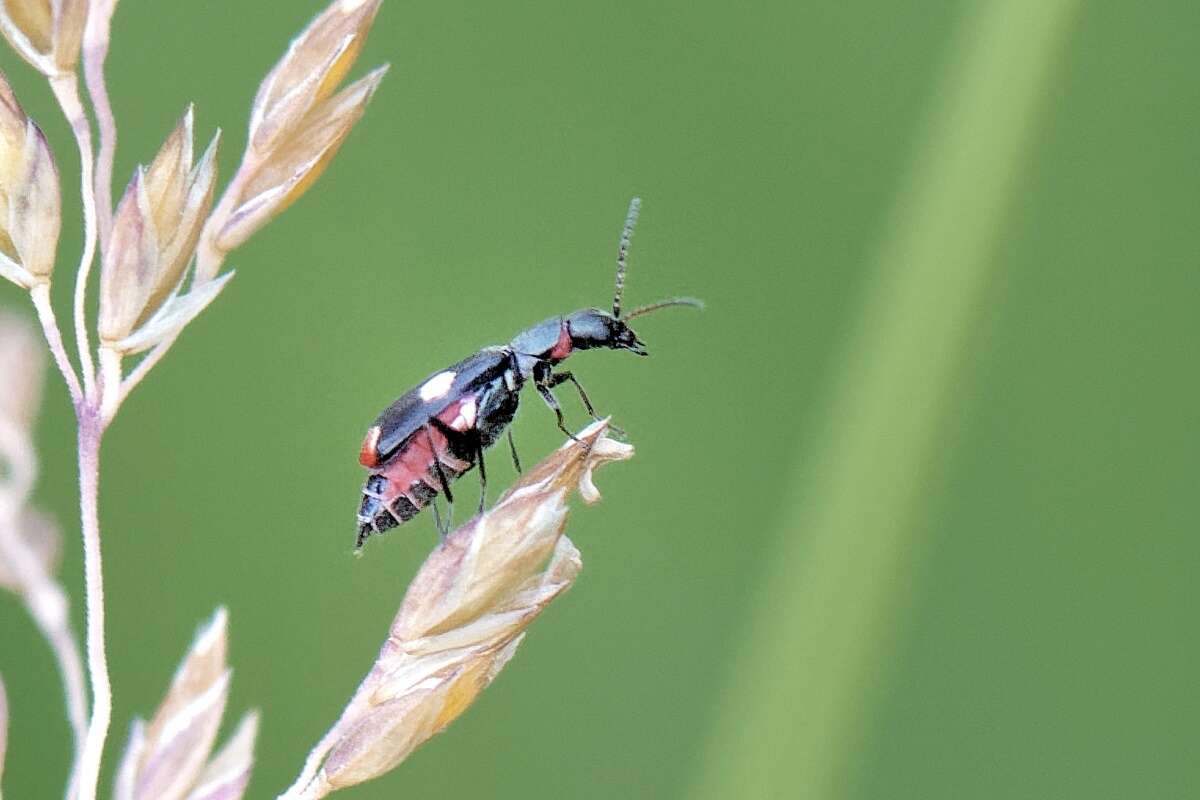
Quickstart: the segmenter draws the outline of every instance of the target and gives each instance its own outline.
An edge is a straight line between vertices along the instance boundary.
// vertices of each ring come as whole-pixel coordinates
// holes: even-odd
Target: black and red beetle
[[[553,368],[577,350],[606,348],[646,355],[645,346],[625,321],[664,307],[680,305],[703,307],[693,298],[673,298],[642,306],[621,317],[621,302],[628,249],[640,207],[640,199],[632,199],[619,243],[615,292],[611,314],[593,307],[548,319],[516,335],[508,345],[487,347],[448,368],[434,373],[385,409],[368,431],[361,448],[359,462],[369,470],[358,515],[358,549],[372,533],[380,533],[410,520],[440,492],[453,504],[449,483],[478,464],[481,484],[480,512],[483,508],[487,482],[482,452],[496,441],[515,416],[521,387],[531,378],[540,395],[556,415],[559,429],[575,439],[565,426],[562,411],[550,389],[568,380],[575,386],[589,415],[598,418],[583,388],[570,371],[555,372]],[[449,517],[444,525],[434,502],[436,523],[443,536],[448,531]],[[508,436],[514,464],[521,469],[510,431]]]

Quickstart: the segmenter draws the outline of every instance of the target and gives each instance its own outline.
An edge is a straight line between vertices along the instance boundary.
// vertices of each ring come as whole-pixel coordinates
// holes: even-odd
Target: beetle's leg
[[[547,388],[552,388],[564,382],[568,381],[574,384],[589,415],[595,420],[599,419],[586,393],[581,385],[571,371],[564,371],[551,375],[547,383]]]
[[[448,443],[457,438],[461,441],[462,437],[466,437],[468,444],[472,447],[474,456],[479,466],[481,485],[481,492],[478,513],[482,513],[484,507],[486,495],[486,474],[483,459],[483,449],[482,438],[477,429],[471,429],[466,432],[455,430],[436,417],[430,417],[430,423],[446,437]],[[437,470],[444,492],[448,492],[448,485],[439,463]],[[453,503],[452,497],[447,493],[448,502]]]
[[[521,465],[515,446],[511,428],[507,432],[507,437],[514,466],[519,474],[523,471]]]
[[[434,469],[439,481],[441,489],[446,499],[448,508],[445,524],[443,526],[438,510],[435,497],[430,501],[434,509],[435,520],[443,539],[448,535],[453,515],[453,497],[449,487],[449,482],[442,468],[441,463],[437,457],[437,452],[428,426],[425,430],[433,461]]]
[[[575,442],[581,441],[565,427],[563,413],[556,399],[548,387],[545,384],[539,383],[536,386],[537,390],[547,404],[556,414],[558,428]]]
[[[571,382],[575,386],[588,413],[595,420],[599,421],[599,418],[590,402],[588,397],[582,386],[570,371],[564,371],[551,375],[546,385],[549,387],[553,387],[567,381]],[[609,427],[613,432],[619,435],[625,435],[625,431],[610,422]]]
[[[450,490],[448,480],[442,468],[441,462],[437,457],[437,452],[429,428],[425,428],[429,446],[432,455],[435,472],[439,480],[441,490],[445,496],[448,504],[452,507],[454,500]]]
[[[477,434],[474,438],[476,446],[476,452],[478,461],[480,481],[480,496],[478,510],[477,514],[482,514],[485,507],[487,478],[485,469],[482,437]]]
[[[439,532],[440,538],[444,540],[449,532],[449,518],[447,518],[445,526],[443,523],[437,501],[436,496],[429,501],[434,513],[435,524]]]

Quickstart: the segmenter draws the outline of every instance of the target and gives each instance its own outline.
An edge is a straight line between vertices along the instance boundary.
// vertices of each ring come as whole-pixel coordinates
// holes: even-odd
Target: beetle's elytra
[[[669,306],[703,306],[693,298],[672,298],[641,307],[621,317],[621,304],[628,249],[640,207],[640,199],[632,199],[619,243],[612,313],[592,308],[549,318],[516,335],[508,345],[488,347],[443,370],[434,373],[386,408],[367,432],[360,451],[360,463],[369,470],[357,519],[359,549],[370,535],[384,532],[412,518],[441,492],[452,505],[451,482],[477,465],[481,482],[480,507],[482,511],[486,486],[483,452],[501,436],[516,414],[521,387],[530,379],[547,405],[556,413],[558,427],[569,436],[560,407],[551,390],[565,381],[573,383],[591,417],[598,417],[582,387],[570,371],[553,371],[556,366],[577,350],[605,348],[647,355],[645,348],[626,320]],[[434,502],[435,519],[443,535],[448,531],[449,515],[444,526]],[[521,468],[509,433],[514,463]]]

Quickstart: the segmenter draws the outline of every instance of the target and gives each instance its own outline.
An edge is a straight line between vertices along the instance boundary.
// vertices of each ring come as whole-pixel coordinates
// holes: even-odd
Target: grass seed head
[[[101,271],[100,334],[105,343],[127,352],[137,352],[126,339],[144,327],[176,296],[212,204],[216,177],[216,159],[219,131],[197,164],[193,165],[193,112],[190,106],[148,167],[138,167],[116,211],[112,232]]]
[[[88,11],[88,0],[0,0],[0,30],[14,50],[34,67],[49,78],[71,73],[77,63]]]
[[[24,114],[4,75],[0,72],[0,274],[26,289],[48,280],[53,270],[61,222],[61,205],[58,173],[47,140],[38,126]]]
[[[332,743],[321,767],[298,797],[317,797],[376,777],[400,764],[413,750],[462,715],[512,658],[532,621],[573,583],[582,566],[580,553],[563,532],[567,520],[567,497],[579,487],[587,503],[600,499],[590,476],[597,465],[632,457],[633,447],[605,437],[607,420],[595,423],[523,476],[492,508],[449,535],[428,557],[411,583],[375,665],[344,712],[331,737]]]
[[[381,67],[314,107],[289,136],[279,138],[275,146],[245,183],[238,205],[217,234],[216,245],[221,250],[227,252],[239,246],[264,225],[281,213],[307,191],[322,174],[364,112],[388,67]]]
[[[248,780],[257,721],[256,714],[244,719],[229,743],[213,759],[209,759],[227,700],[231,672],[226,663],[227,639],[227,616],[224,609],[219,609],[209,624],[200,630],[175,675],[164,699],[150,722],[136,721],[119,768],[114,796],[119,800],[179,800],[197,797],[240,797]],[[231,791],[224,793],[217,792],[222,785]],[[197,794],[202,787],[209,793]]]
[[[287,51],[262,82],[252,105],[247,149],[229,189],[205,231],[201,251],[212,255],[202,259],[197,272],[202,280],[214,275],[220,260],[293,203],[319,178],[363,113],[387,69],[382,66],[338,92],[338,88],[357,59],[382,0],[335,0],[292,41]]]
[[[268,152],[282,135],[299,127],[313,107],[331,95],[355,63],[379,9],[382,0],[338,0],[325,9],[291,42],[287,51],[261,84],[253,105],[250,124],[250,147],[261,153]]]

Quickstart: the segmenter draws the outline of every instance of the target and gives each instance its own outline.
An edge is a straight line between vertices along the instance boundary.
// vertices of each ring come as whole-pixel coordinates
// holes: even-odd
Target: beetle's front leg
[[[586,393],[581,385],[571,371],[564,371],[550,375],[546,384],[548,388],[553,388],[564,382],[570,381],[574,385],[589,415],[595,420],[599,419]]]
[[[556,399],[548,387],[545,383],[537,382],[536,385],[537,390],[549,407],[555,412],[559,429],[575,442],[581,441],[566,428],[562,410]]]
[[[546,385],[551,388],[568,381],[572,383],[576,388],[587,411],[593,420],[599,421],[600,417],[596,413],[586,393],[581,385],[570,371],[563,371],[549,376]],[[611,423],[610,422],[609,427],[613,432],[623,436],[625,434],[624,430]]]

